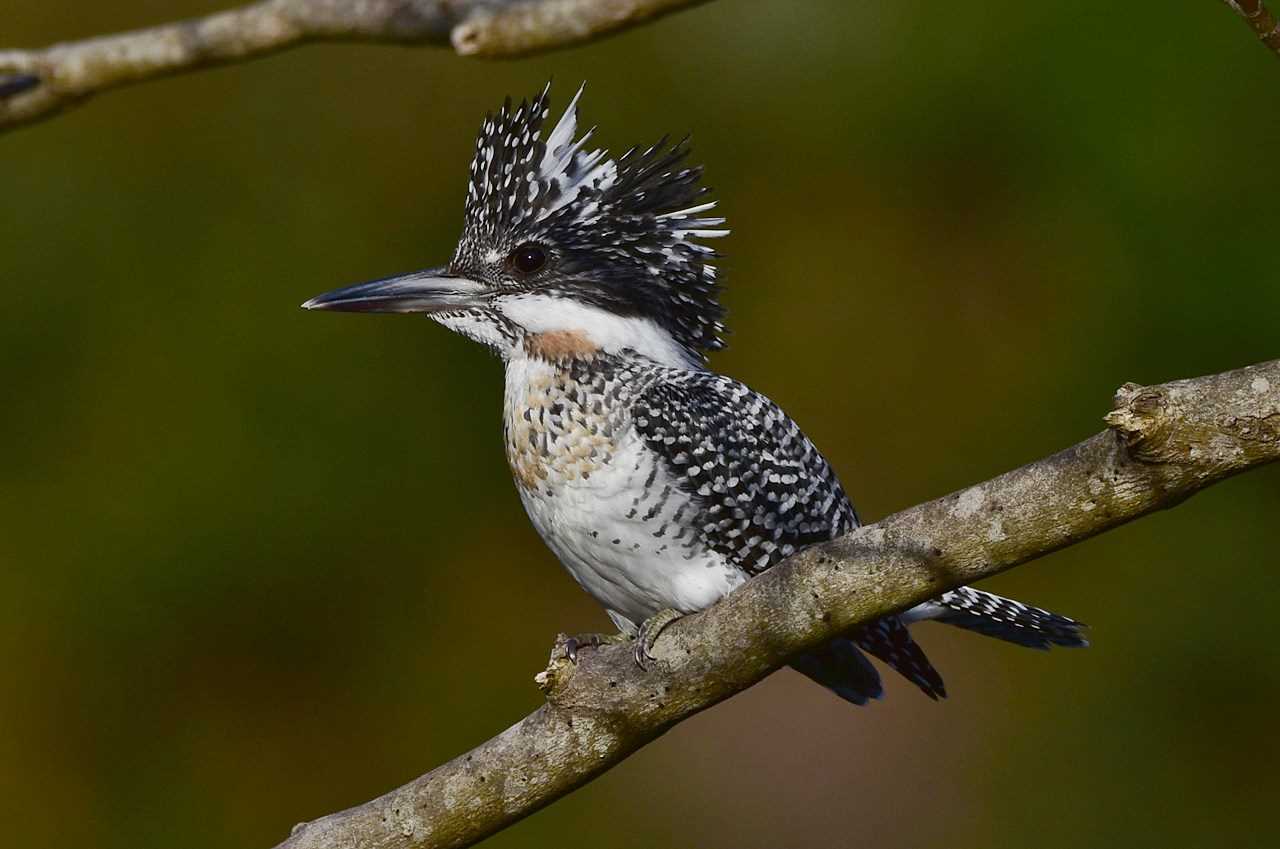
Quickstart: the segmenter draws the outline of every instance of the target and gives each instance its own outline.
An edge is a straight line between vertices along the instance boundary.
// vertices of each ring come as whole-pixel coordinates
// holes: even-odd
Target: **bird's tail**
[[[857,705],[865,705],[869,700],[882,698],[883,689],[878,672],[849,638],[837,638],[824,646],[794,659],[791,664],[793,668],[847,701]]]
[[[942,679],[919,646],[913,641],[901,620],[893,615],[852,631],[847,638],[838,638],[819,649],[792,660],[792,667],[851,703],[861,705],[882,696],[883,690],[879,674],[862,652],[864,650],[882,661],[911,681],[932,699],[945,698],[945,689]]]
[[[907,631],[907,624],[923,620],[934,620],[1027,647],[1047,650],[1051,646],[1074,647],[1088,646],[1083,623],[1018,601],[967,587],[961,587],[907,611],[900,616],[886,617],[850,632],[847,638],[839,638],[792,661],[793,668],[855,705],[863,705],[882,696],[883,690],[879,674],[862,652],[866,652],[879,659],[911,681],[934,700],[947,696],[942,678]]]
[[[1089,645],[1083,633],[1087,626],[1075,620],[1018,601],[968,587],[961,587],[903,613],[903,619],[908,622],[930,619],[1027,647],[1046,650],[1053,646],[1082,647]]]
[[[849,636],[861,648],[874,656],[908,679],[930,698],[936,700],[947,697],[942,678],[928,659],[923,650],[911,637],[905,624],[898,616],[887,616],[852,631]]]

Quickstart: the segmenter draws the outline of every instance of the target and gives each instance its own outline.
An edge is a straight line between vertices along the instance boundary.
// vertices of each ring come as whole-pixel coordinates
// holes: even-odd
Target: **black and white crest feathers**
[[[479,133],[467,192],[464,234],[452,264],[465,271],[527,242],[545,243],[558,259],[555,277],[540,284],[553,293],[581,299],[625,314],[642,315],[657,321],[696,356],[722,347],[723,316],[713,250],[699,241],[726,235],[723,218],[707,216],[716,203],[702,199],[708,190],[700,185],[702,168],[683,165],[689,151],[684,140],[670,146],[666,138],[646,148],[632,148],[614,159],[604,149],[586,149],[593,129],[576,138],[579,90],[545,140],[542,132],[550,111],[548,86],[536,98],[513,107],[509,98],[498,113],[488,115]]]

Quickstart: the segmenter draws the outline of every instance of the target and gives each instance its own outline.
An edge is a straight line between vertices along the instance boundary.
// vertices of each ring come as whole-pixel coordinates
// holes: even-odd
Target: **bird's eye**
[[[513,249],[508,258],[508,262],[519,272],[526,275],[536,272],[546,263],[547,255],[544,249],[538,245],[531,243],[525,243]]]

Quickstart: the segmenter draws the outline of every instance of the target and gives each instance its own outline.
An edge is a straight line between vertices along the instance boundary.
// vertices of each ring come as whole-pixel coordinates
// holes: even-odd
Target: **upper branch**
[[[493,739],[400,788],[363,805],[299,826],[279,849],[362,846],[408,849],[467,846],[501,829],[589,781],[677,723],[755,683],[799,653],[865,623],[1085,539],[1156,510],[1173,506],[1197,491],[1234,474],[1280,459],[1280,364],[1279,360],[1227,373],[1149,387],[1127,384],[1118,391],[1104,432],[1059,453],[964,490],[893,515],[838,539],[806,549],[737,589],[720,602],[667,628],[654,650],[658,662],[647,672],[637,669],[628,646],[614,646],[583,652],[574,666],[556,649],[547,670],[536,677],[548,700],[540,709]]]
[[[500,57],[556,48],[592,39],[705,0],[360,0],[263,0],[252,4],[204,17],[125,33],[60,44],[37,50],[0,50],[0,130],[53,115],[95,93],[124,84],[225,63],[245,60],[313,40],[352,40],[418,44],[452,44],[459,54]]]
[[[1280,56],[1280,24],[1262,0],[1224,0],[1224,2],[1242,16],[1257,35],[1260,41],[1275,53]]]

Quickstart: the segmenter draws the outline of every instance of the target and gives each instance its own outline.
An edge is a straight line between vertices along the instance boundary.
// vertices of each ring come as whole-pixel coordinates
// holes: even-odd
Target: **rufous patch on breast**
[[[542,358],[549,361],[589,358],[598,353],[600,349],[583,332],[571,330],[558,330],[525,336],[524,346],[528,355]]]
[[[575,373],[575,369],[587,367],[580,358],[546,361],[509,393],[504,408],[504,431],[508,461],[519,488],[528,492],[544,490],[551,495],[565,487],[577,487],[608,465],[617,450],[613,438],[615,423],[604,412],[606,389],[602,377]],[[587,382],[579,382],[582,376],[588,376]]]

